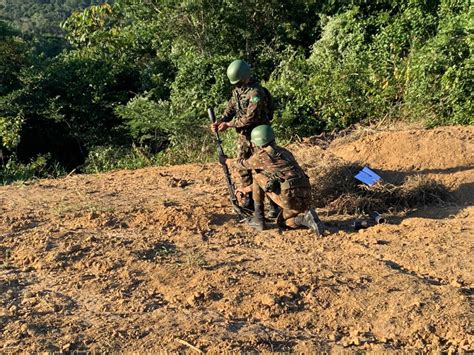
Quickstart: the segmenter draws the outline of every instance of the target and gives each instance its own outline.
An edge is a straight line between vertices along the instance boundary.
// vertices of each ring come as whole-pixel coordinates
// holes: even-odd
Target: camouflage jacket
[[[238,169],[248,169],[264,175],[270,180],[278,180],[281,184],[282,189],[305,186],[306,187],[310,186],[308,177],[299,165],[291,152],[284,148],[274,145],[270,145],[261,149],[257,149],[251,157],[247,159],[238,159],[235,164]]]
[[[247,134],[256,126],[264,124],[269,124],[272,118],[273,113],[272,106],[272,100],[269,92],[260,85],[257,80],[253,79],[246,85],[241,87],[237,87],[233,90],[232,95],[223,114],[221,121],[228,122],[234,119],[230,126],[237,128],[236,129],[238,133]]]

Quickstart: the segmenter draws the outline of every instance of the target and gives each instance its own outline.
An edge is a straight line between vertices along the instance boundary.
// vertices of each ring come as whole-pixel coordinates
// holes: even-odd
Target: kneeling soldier
[[[324,225],[319,219],[314,209],[310,209],[311,187],[307,176],[297,162],[291,152],[286,149],[276,145],[273,129],[268,125],[261,125],[254,128],[251,132],[251,142],[255,148],[252,156],[247,159],[238,159],[235,163],[237,169],[243,169],[253,170],[255,173],[252,185],[235,191],[242,195],[253,191],[253,198],[255,206],[255,213],[249,224],[257,230],[265,230],[264,209],[264,199],[266,195],[282,209],[279,219],[279,225],[291,228],[306,226],[319,235],[324,233]]]

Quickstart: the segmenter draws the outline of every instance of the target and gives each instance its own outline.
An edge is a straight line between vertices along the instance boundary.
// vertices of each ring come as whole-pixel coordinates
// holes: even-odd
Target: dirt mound
[[[344,137],[333,141],[328,149],[332,154],[345,160],[363,165],[367,165],[377,170],[385,181],[398,184],[410,175],[421,175],[435,179],[450,188],[461,203],[471,203],[474,192],[474,126],[466,127],[446,127],[429,130],[410,130],[398,132],[372,132],[357,140],[351,141],[354,136]]]
[[[474,349],[472,329],[474,274],[472,258],[474,226],[473,196],[461,193],[472,189],[472,127],[448,127],[430,131],[372,132],[357,130],[332,142],[316,140],[297,144],[291,148],[310,176],[319,196],[335,201],[354,186],[353,170],[367,164],[381,174],[386,184],[416,184],[427,179],[446,186],[461,199],[442,206],[420,207],[403,214],[387,215],[389,223],[358,230],[343,228],[324,238],[316,238],[306,230],[279,231],[273,223],[270,230],[258,233],[236,220],[231,210],[221,169],[218,164],[176,166],[70,177],[0,187],[0,352],[105,352],[268,352],[285,351],[311,353],[336,351],[466,352]],[[351,215],[330,215],[328,209],[318,209],[324,222],[333,225],[348,225],[356,220]]]
[[[327,207],[337,213],[360,213],[369,208],[376,208],[386,211],[433,204],[452,202],[453,197],[461,204],[471,204],[474,191],[474,127],[445,127],[427,131],[414,130],[397,132],[380,132],[361,130],[356,130],[335,139],[328,143],[312,137],[290,147],[306,170],[313,183],[313,204],[317,207]],[[353,177],[364,166],[370,166],[383,178],[382,183],[372,188],[366,188]]]
[[[445,127],[429,130],[410,130],[398,132],[369,132],[363,137],[354,141],[352,136],[344,137],[333,141],[329,148],[331,152],[347,161],[354,161],[364,163],[369,163],[374,168],[383,170],[404,171],[449,170],[447,169],[457,170],[474,167],[474,127],[468,126],[466,127]]]

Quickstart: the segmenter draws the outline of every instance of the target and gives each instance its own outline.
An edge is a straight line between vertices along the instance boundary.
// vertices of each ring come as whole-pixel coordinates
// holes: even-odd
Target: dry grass
[[[378,183],[370,187],[357,181],[354,176],[362,167],[356,164],[345,164],[335,160],[334,164],[329,164],[325,166],[312,169],[309,173],[312,183],[313,207],[326,208],[332,213],[339,214],[357,214],[366,213],[370,210],[376,210],[380,212],[391,212],[404,210],[420,206],[437,205],[445,205],[453,200],[449,190],[441,183],[421,175],[408,176],[400,186],[388,183]]]

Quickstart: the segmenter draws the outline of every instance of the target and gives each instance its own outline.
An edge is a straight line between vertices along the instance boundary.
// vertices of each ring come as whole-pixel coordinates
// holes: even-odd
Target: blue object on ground
[[[364,167],[356,176],[355,174],[355,178],[369,186],[373,185],[381,179],[381,177],[367,167]]]
[[[373,171],[367,167],[365,167],[361,170],[366,173],[372,177],[377,181],[381,179],[381,177]]]

